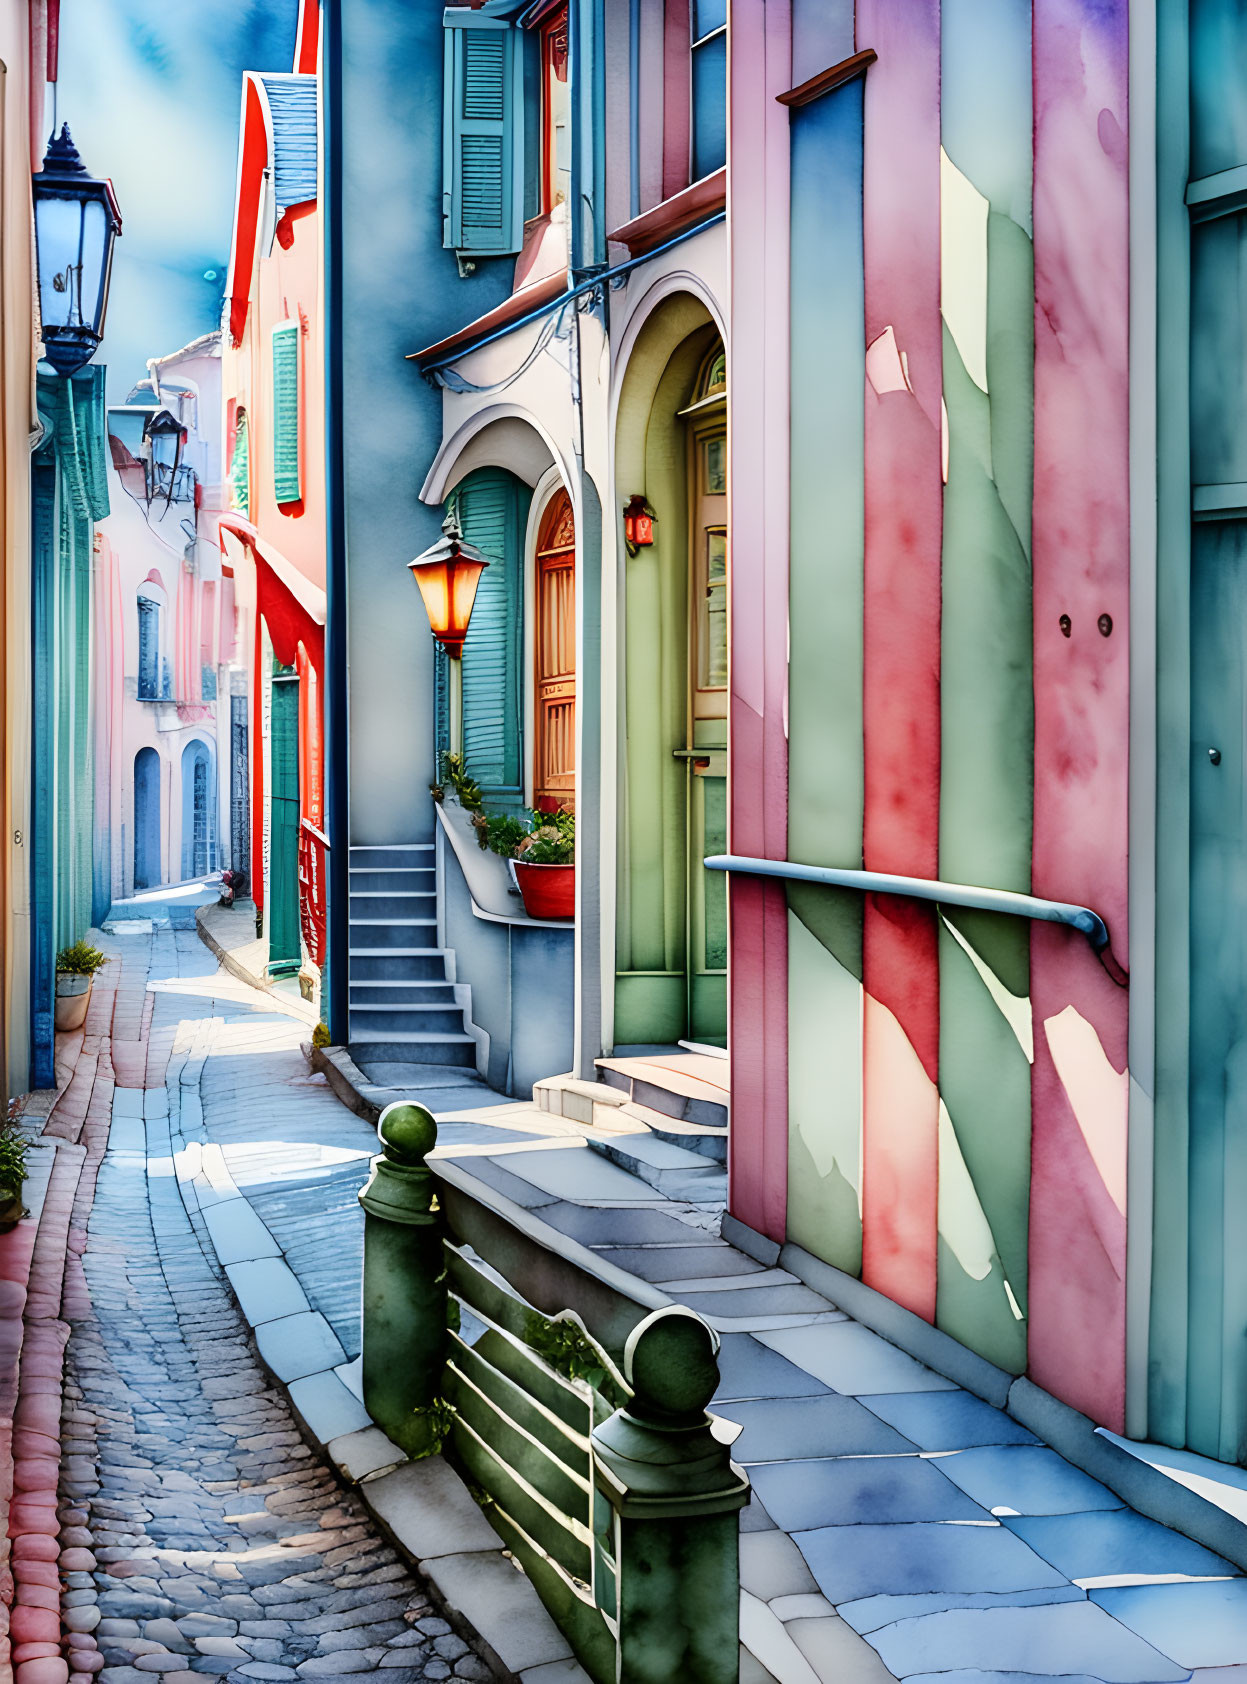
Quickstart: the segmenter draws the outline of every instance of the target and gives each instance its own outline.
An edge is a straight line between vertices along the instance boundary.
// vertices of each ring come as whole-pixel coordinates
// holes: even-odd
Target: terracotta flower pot
[[[16,1190],[0,1185],[0,1233],[8,1232],[14,1229],[25,1213],[20,1188]]]
[[[570,919],[574,917],[575,895],[575,866],[527,863],[516,859],[513,864],[516,879],[528,916],[539,919]]]
[[[55,1029],[59,1032],[71,1031],[82,1027],[85,1021],[93,987],[93,977],[71,973],[58,973],[56,978]]]

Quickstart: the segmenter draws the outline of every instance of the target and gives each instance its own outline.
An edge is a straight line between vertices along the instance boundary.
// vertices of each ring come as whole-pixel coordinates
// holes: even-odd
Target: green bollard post
[[[739,1684],[739,1511],[749,1499],[749,1480],[712,1431],[706,1407],[718,1386],[718,1337],[695,1312],[675,1305],[651,1313],[633,1330],[624,1352],[624,1374],[634,1393],[629,1403],[592,1432],[595,1485],[612,1512],[620,1684]]]
[[[373,1159],[369,1180],[358,1196],[365,1213],[362,1319],[362,1364],[364,1404],[374,1421],[414,1459],[432,1453],[439,1447],[435,1416],[429,1412],[440,1395],[446,1356],[447,1285],[441,1230],[434,1204],[433,1180],[424,1158],[437,1142],[436,1122],[428,1110],[416,1104],[393,1104],[384,1110],[377,1125],[384,1153]]]

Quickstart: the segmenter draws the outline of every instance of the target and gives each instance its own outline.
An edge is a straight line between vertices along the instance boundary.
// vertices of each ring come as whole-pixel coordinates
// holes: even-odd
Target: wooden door
[[[566,492],[560,492],[552,501],[544,517],[538,541],[536,587],[534,808],[547,812],[575,805],[575,725],[576,703],[575,638],[575,535],[571,504]]]

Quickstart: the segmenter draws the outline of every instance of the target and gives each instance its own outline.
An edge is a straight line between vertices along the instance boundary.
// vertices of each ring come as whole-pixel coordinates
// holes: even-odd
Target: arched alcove
[[[134,764],[133,795],[134,814],[133,833],[134,861],[134,888],[136,892],[157,886],[162,881],[161,851],[161,771],[159,754],[155,748],[148,746],[137,751]]]
[[[719,330],[705,304],[690,293],[674,293],[659,302],[636,335],[623,374],[616,429],[616,493],[621,505],[640,495],[654,511],[653,540],[623,561],[622,699],[623,711],[614,1043],[618,1045],[669,1043],[686,1038],[723,1043],[726,1032],[726,910],[722,882],[708,883],[701,858],[726,846],[726,626],[712,617],[727,602],[726,409]]]

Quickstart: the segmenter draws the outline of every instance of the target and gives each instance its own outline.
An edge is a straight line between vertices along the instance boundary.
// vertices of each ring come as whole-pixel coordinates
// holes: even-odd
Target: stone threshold
[[[360,1398],[359,1361],[350,1362],[325,1318],[313,1310],[273,1235],[231,1178],[221,1147],[178,1131],[162,1108],[146,1120],[143,1146],[149,1161],[171,1161],[188,1215],[200,1218],[254,1339],[262,1363],[285,1394],[308,1442],[329,1459],[344,1482],[354,1487],[381,1530],[426,1579],[444,1617],[505,1684],[591,1684],[527,1578],[507,1552],[461,1478],[441,1455],[413,1462],[370,1419]],[[178,1073],[183,1099],[194,1092],[193,1114],[198,1112],[198,1081],[207,1047]],[[118,1147],[140,1147],[137,1132]]]

